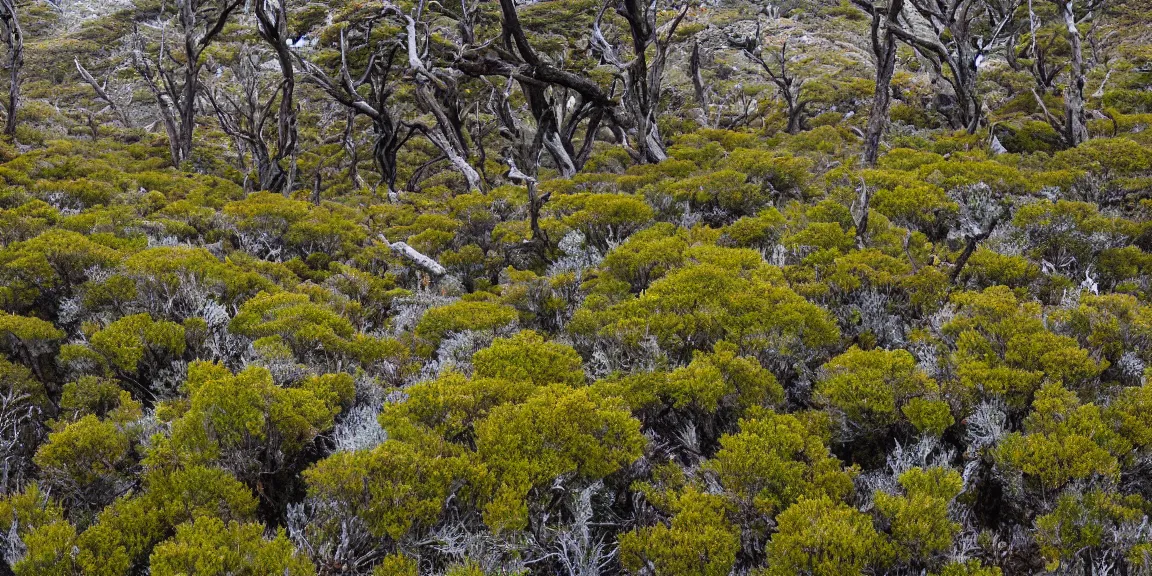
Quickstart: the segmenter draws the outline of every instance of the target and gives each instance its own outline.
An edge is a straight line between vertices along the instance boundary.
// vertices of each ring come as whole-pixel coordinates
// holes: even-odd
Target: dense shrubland
[[[0,186],[0,572],[21,575],[446,574],[843,575],[1152,574],[1152,217],[1152,66],[1146,1],[958,0],[655,3],[578,1],[422,3],[200,0],[100,2],[0,0],[0,52],[7,67]]]

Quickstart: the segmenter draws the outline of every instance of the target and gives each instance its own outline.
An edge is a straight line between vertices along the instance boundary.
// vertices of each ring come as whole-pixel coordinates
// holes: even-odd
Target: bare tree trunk
[[[890,84],[892,77],[890,67],[886,70],[882,67],[877,73],[877,83],[873,103],[865,133],[863,159],[865,166],[872,167],[876,165],[878,159],[882,137],[888,126],[891,106],[891,97]]]
[[[598,130],[605,114],[603,108],[596,108],[591,114],[588,120],[585,138],[574,158],[575,164],[578,170],[583,168],[591,154]]]
[[[800,133],[805,125],[804,116],[807,105],[807,101],[799,101],[794,97],[790,95],[786,97],[786,104],[788,112],[788,121],[786,129],[787,133],[794,135]]]
[[[982,99],[978,93],[975,84],[975,80],[973,77],[971,83],[966,87],[964,101],[965,109],[963,118],[962,118],[965,128],[969,134],[975,134],[980,128],[983,118]]]
[[[542,251],[547,243],[547,235],[541,228],[539,224],[541,210],[548,201],[550,196],[550,192],[540,196],[536,180],[532,179],[527,182],[527,186],[530,206],[530,229],[532,232],[532,239]]]
[[[11,136],[15,133],[20,94],[19,77],[24,61],[23,35],[14,0],[0,0],[0,25],[3,29],[4,36],[3,41],[7,46],[9,53],[9,88],[7,108],[7,115],[4,133]]]
[[[673,35],[687,13],[688,5],[684,5],[664,27],[657,26],[657,19],[662,7],[659,1],[647,2],[639,0],[616,0],[607,3],[597,16],[593,28],[592,43],[601,56],[618,70],[624,82],[622,105],[630,116],[629,122],[635,134],[636,154],[640,162],[657,163],[668,158],[658,126],[659,102],[662,90],[663,74]],[[599,28],[604,12],[610,4],[615,4],[615,10],[628,24],[631,37],[632,61],[625,62],[615,47],[608,42]],[[647,54],[650,47],[654,48],[650,64]]]
[[[954,264],[953,269],[950,275],[950,283],[955,284],[966,264],[975,251],[979,243],[989,237],[995,226],[995,224],[991,228],[977,235],[969,237],[963,251]]]
[[[359,175],[354,137],[354,123],[357,115],[363,115],[371,119],[374,138],[372,157],[390,201],[398,199],[395,186],[397,169],[396,162],[397,153],[412,135],[416,127],[398,118],[391,100],[394,90],[392,83],[399,75],[395,57],[403,50],[401,43],[395,43],[370,57],[363,71],[354,73],[349,65],[347,35],[342,31],[339,40],[340,62],[336,77],[330,76],[319,67],[296,53],[292,54],[301,66],[305,79],[315,84],[344,107],[347,113],[342,141],[350,159],[349,176],[356,186],[363,187],[363,182]],[[360,92],[362,85],[369,88],[367,97]],[[370,29],[374,21],[361,23]]]
[[[1006,5],[991,9],[988,1],[974,0],[907,0],[906,4],[919,19],[926,22],[927,26],[918,25],[906,18],[897,25],[891,20],[889,28],[898,39],[910,45],[929,61],[936,78],[952,87],[956,100],[955,107],[947,116],[953,127],[966,129],[970,133],[975,133],[982,121],[982,101],[977,82],[979,68],[986,54],[1000,46],[1002,40],[1012,35],[1008,25],[1012,20],[1011,15],[1015,13],[1019,0],[1010,0]],[[990,29],[987,33],[974,36],[972,27],[985,21]]]
[[[583,164],[572,142],[577,127],[583,119],[588,118],[590,128],[585,140],[595,138],[595,127],[599,122],[598,110],[606,105],[607,97],[601,93],[598,86],[581,76],[553,67],[539,57],[529,42],[518,16],[515,0],[500,0],[501,14],[501,34],[499,40],[505,49],[497,55],[485,48],[482,53],[465,46],[464,57],[453,64],[454,69],[474,77],[498,76],[516,81],[524,95],[528,109],[535,123],[535,131],[542,133],[542,146],[548,152],[561,176],[566,178],[575,174]],[[475,42],[475,31],[462,23],[463,36]],[[570,104],[568,97],[569,90],[575,93]]]
[[[555,125],[546,125],[555,120],[551,113],[545,114],[542,121],[545,125],[536,124],[534,128],[518,120],[514,114],[509,102],[509,90],[494,90],[492,97],[491,110],[501,126],[501,132],[509,142],[506,152],[506,162],[509,167],[507,176],[513,183],[525,185],[529,202],[529,221],[532,234],[530,243],[537,251],[540,257],[544,258],[548,240],[546,233],[542,230],[539,224],[542,207],[549,199],[549,192],[541,195],[537,186],[539,169],[546,135],[556,131]],[[524,90],[530,94],[531,90]]]
[[[137,30],[134,35],[133,63],[137,71],[156,100],[159,115],[168,138],[171,158],[174,166],[178,167],[184,161],[178,144],[180,139],[180,127],[175,109],[175,103],[173,95],[173,88],[164,79],[163,71],[160,64],[155,65],[145,53],[145,42]],[[167,55],[166,44],[166,37],[162,35],[160,42],[159,62],[163,62]]]
[[[177,19],[183,35],[183,53],[179,62],[168,53],[166,32],[160,39],[160,53],[154,61],[145,55],[146,44],[137,29],[135,33],[134,64],[157,103],[161,117],[168,135],[173,164],[179,166],[191,157],[198,97],[201,87],[199,76],[203,63],[201,56],[223,30],[231,15],[245,0],[177,0]],[[179,71],[170,67],[173,62],[178,62]]]
[[[199,90],[199,77],[200,65],[188,63],[185,68],[184,73],[183,97],[178,108],[180,131],[177,142],[178,156],[181,162],[191,159],[192,154],[196,107],[196,97]]]
[[[349,160],[349,165],[348,172],[350,181],[359,189],[365,186],[363,179],[359,174],[359,159],[358,150],[354,138],[355,119],[356,115],[353,109],[349,109],[347,113],[344,132],[342,132],[341,141]],[[384,173],[384,168],[380,167],[379,158],[374,154],[374,159],[381,170],[383,179],[387,182],[388,175]],[[393,161],[389,165],[394,175],[395,165]]]
[[[430,129],[425,130],[426,137],[446,155],[449,161],[464,178],[469,190],[475,192],[483,191],[482,180],[478,171],[467,161],[467,151],[455,132],[456,127],[452,124],[440,103],[436,101],[427,85],[417,85],[417,100],[425,111],[431,112],[437,120],[437,125]]]
[[[903,0],[890,0],[887,10],[882,15],[880,10],[872,8],[872,28],[871,35],[873,51],[877,59],[876,82],[873,104],[865,134],[863,159],[866,166],[875,166],[878,158],[881,140],[890,120],[891,94],[891,83],[895,69],[897,48],[896,37],[891,29],[903,8]]]
[[[423,11],[424,0],[420,0],[415,11],[415,16],[403,15],[406,32],[406,46],[410,72],[415,76],[417,105],[423,112],[431,114],[436,120],[435,125],[422,131],[447,157],[449,161],[464,178],[470,191],[478,192],[483,190],[483,182],[478,171],[468,162],[469,153],[462,137],[463,125],[454,106],[455,80],[449,72],[429,67],[424,61],[420,46],[417,20]]]
[[[697,41],[694,40],[689,62],[690,66],[690,74],[693,85],[695,98],[703,111],[703,116],[707,118],[709,105],[705,86],[701,71],[701,59],[699,45]]]
[[[1089,136],[1086,124],[1084,97],[1085,78],[1081,35],[1078,28],[1073,8],[1073,0],[1058,0],[1058,4],[1067,29],[1067,35],[1070,47],[1070,79],[1064,94],[1066,116],[1065,125],[1066,133],[1065,138],[1068,145],[1074,147],[1088,140]]]
[[[297,121],[297,110],[294,97],[295,79],[294,68],[288,42],[286,0],[279,0],[274,12],[270,12],[270,0],[257,0],[255,10],[258,22],[258,32],[263,40],[275,51],[282,77],[277,128],[277,141],[276,152],[260,175],[261,187],[266,190],[287,193],[296,177],[296,148],[298,140]],[[290,162],[286,170],[281,164],[285,159]]]
[[[949,63],[953,87],[960,107],[958,111],[958,124],[970,134],[974,134],[979,128],[982,118],[982,99],[979,93],[977,83],[977,60],[981,55],[964,42],[957,42],[957,57],[955,61]],[[957,22],[954,28],[966,30],[970,22],[966,21]]]
[[[567,178],[576,174],[576,165],[570,154],[571,144],[562,139],[556,110],[557,106],[546,92],[546,87],[527,82],[521,82],[520,86],[526,97],[529,110],[536,124],[536,130],[540,135],[541,144],[549,153],[562,177]],[[529,43],[519,20],[515,5],[511,0],[501,0],[502,16],[502,32],[506,39],[506,45],[510,51],[514,48],[525,62],[531,65],[539,65],[540,59]]]
[[[856,229],[856,238],[857,248],[861,250],[866,248],[868,238],[869,218],[870,203],[872,195],[872,191],[861,178],[861,188],[859,194],[857,203],[853,203],[853,218]]]

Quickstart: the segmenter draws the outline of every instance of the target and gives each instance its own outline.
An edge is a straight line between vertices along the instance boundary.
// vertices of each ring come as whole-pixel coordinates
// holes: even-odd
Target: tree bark
[[[352,179],[358,186],[362,185],[357,169],[353,128],[356,115],[363,115],[371,119],[374,138],[373,145],[373,160],[390,199],[396,200],[397,156],[398,152],[413,134],[417,127],[397,118],[391,99],[393,92],[392,82],[399,76],[395,60],[402,49],[400,43],[395,43],[383,51],[372,55],[358,79],[354,79],[348,60],[348,48],[345,34],[342,30],[339,40],[340,61],[336,79],[331,77],[318,66],[302,57],[299,53],[292,53],[301,68],[305,79],[316,85],[347,110],[346,127],[342,140],[352,159],[349,173]],[[366,85],[370,89],[367,96],[361,94],[360,87]]]
[[[699,43],[694,40],[689,62],[690,64],[690,75],[693,85],[695,98],[702,109],[704,118],[707,118],[709,106],[706,87],[701,72],[701,59]]]
[[[610,0],[602,8],[593,25],[592,45],[604,60],[616,68],[624,86],[622,106],[628,117],[628,126],[633,133],[636,147],[635,156],[643,163],[658,163],[668,158],[658,126],[659,104],[666,61],[673,35],[687,13],[688,5],[683,6],[664,27],[657,27],[657,15],[661,10],[660,1],[644,2],[637,0]],[[605,10],[614,3],[616,13],[628,23],[631,40],[632,61],[625,62],[615,47],[607,41],[599,27]],[[651,64],[648,60],[648,48],[653,48]]]
[[[295,158],[298,139],[297,122],[297,110],[294,97],[295,79],[294,68],[288,42],[286,0],[279,0],[275,11],[270,11],[269,0],[257,0],[255,10],[258,23],[258,34],[274,51],[282,75],[277,130],[276,152],[260,175],[261,187],[266,190],[289,193],[296,176]],[[281,164],[285,159],[290,162],[286,170]]]
[[[450,162],[464,178],[470,191],[479,192],[483,190],[483,181],[479,173],[468,161],[469,153],[462,136],[463,125],[455,105],[456,84],[451,72],[432,67],[424,62],[418,38],[417,19],[404,13],[403,18],[406,34],[406,47],[409,65],[409,72],[413,75],[416,86],[415,92],[417,105],[421,111],[432,115],[436,119],[433,126],[422,130],[426,137],[447,156]],[[422,0],[415,11],[416,17],[420,17],[423,7]]]
[[[979,243],[989,237],[999,221],[993,221],[992,225],[979,234],[969,237],[964,250],[956,261],[950,276],[950,283],[955,284],[959,277],[967,262],[975,251]]]
[[[872,27],[871,36],[873,52],[877,59],[875,93],[864,140],[864,148],[863,161],[866,166],[875,166],[878,159],[881,140],[890,120],[891,96],[891,83],[895,70],[897,47],[896,35],[891,30],[903,8],[903,0],[890,0],[887,9],[882,12],[876,8],[872,10]]]
[[[1070,49],[1070,59],[1069,82],[1064,94],[1065,110],[1066,114],[1065,125],[1066,132],[1065,137],[1067,144],[1071,147],[1077,146],[1088,140],[1089,134],[1087,130],[1084,99],[1085,78],[1081,35],[1078,28],[1074,11],[1074,0],[1057,0],[1065,23]]]
[[[160,53],[154,61],[144,55],[145,43],[137,29],[134,51],[135,66],[157,103],[168,136],[173,164],[178,167],[191,157],[198,99],[201,89],[199,76],[204,64],[200,57],[223,30],[231,15],[245,0],[219,0],[215,8],[210,10],[212,3],[208,0],[177,0],[177,19],[183,35],[183,61],[178,71],[165,67],[174,60],[167,52],[167,38],[165,33],[160,40]],[[200,22],[202,17],[208,17],[208,21]]]
[[[966,129],[970,133],[975,133],[982,121],[982,101],[977,82],[979,64],[990,50],[998,46],[1000,41],[1009,34],[1007,26],[1015,9],[989,10],[987,4],[976,0],[907,0],[907,4],[921,20],[926,21],[928,32],[907,21],[889,28],[898,39],[908,44],[928,59],[937,78],[951,87],[956,98],[955,109],[947,116],[953,127]],[[974,39],[972,25],[987,18],[990,29],[988,33]]]
[[[4,36],[3,41],[7,46],[9,53],[9,88],[6,119],[4,133],[10,136],[15,134],[17,123],[17,114],[20,97],[20,72],[24,63],[24,56],[23,35],[14,0],[0,0],[0,25],[3,29]]]
[[[863,250],[866,248],[868,238],[869,218],[870,203],[872,195],[872,191],[861,178],[861,187],[858,198],[858,207],[853,215],[856,229],[856,241],[858,249]]]

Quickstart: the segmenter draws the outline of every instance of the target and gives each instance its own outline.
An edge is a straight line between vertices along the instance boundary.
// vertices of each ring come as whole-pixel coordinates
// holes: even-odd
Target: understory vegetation
[[[0,574],[27,576],[629,575],[660,576],[1152,574],[1152,2],[1145,0],[816,0],[797,1],[456,0],[0,0],[0,117],[6,119],[0,144]]]

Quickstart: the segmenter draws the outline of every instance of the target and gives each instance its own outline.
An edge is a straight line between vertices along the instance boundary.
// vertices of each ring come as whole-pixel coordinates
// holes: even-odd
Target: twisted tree
[[[178,166],[190,159],[193,145],[193,134],[196,122],[197,100],[202,88],[200,73],[205,65],[204,52],[220,35],[233,12],[244,4],[244,0],[176,0],[175,21],[181,36],[179,60],[171,55],[169,46],[168,21],[159,23],[160,36],[155,55],[151,55],[147,41],[136,26],[133,37],[133,63],[156,102],[162,122],[169,138],[170,153],[174,165]]]
[[[305,80],[317,86],[352,114],[365,116],[371,121],[373,134],[373,160],[390,199],[396,199],[397,153],[416,132],[414,125],[401,119],[399,109],[393,98],[397,82],[401,79],[403,70],[397,59],[401,46],[401,39],[397,35],[381,39],[372,37],[386,13],[376,13],[349,23],[338,35],[339,59],[335,73],[331,74],[297,50],[291,52],[303,71]],[[354,68],[349,55],[368,52],[364,66]]]
[[[660,110],[660,100],[668,54],[676,31],[686,16],[689,6],[686,2],[668,22],[659,25],[657,14],[670,8],[669,3],[658,0],[651,2],[636,0],[609,0],[603,5],[594,22],[591,43],[604,62],[616,69],[616,75],[623,85],[621,105],[628,118],[630,130],[633,134],[636,148],[632,153],[637,160],[648,163],[660,162],[668,157],[660,134],[657,120]],[[602,30],[604,15],[610,7],[627,22],[630,42],[631,60],[625,60],[622,47],[608,40]]]
[[[893,28],[897,23],[904,6],[904,0],[888,0],[884,4],[868,0],[854,0],[852,1],[871,17],[870,36],[872,53],[876,60],[875,87],[873,102],[864,138],[864,163],[869,166],[874,166],[878,158],[881,139],[889,123],[891,104],[891,83],[895,71],[897,47],[897,38]]]

